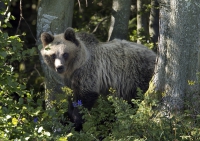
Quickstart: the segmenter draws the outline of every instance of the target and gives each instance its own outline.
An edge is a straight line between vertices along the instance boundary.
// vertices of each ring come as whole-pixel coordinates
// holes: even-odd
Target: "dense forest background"
[[[74,8],[72,24],[73,28],[75,28],[79,31],[84,31],[88,32],[93,33],[97,36],[98,39],[102,41],[106,41],[108,37],[108,31],[110,24],[110,17],[112,10],[112,1],[94,0],[95,1],[89,0],[91,1],[75,1]],[[26,32],[27,35],[25,37],[25,43],[29,46],[34,46],[35,44],[35,39],[36,31],[37,19],[37,15],[38,1],[34,0],[28,1],[22,1],[22,12],[23,16],[26,21],[26,23],[23,19],[18,28],[20,17],[20,1],[18,0],[14,0],[11,2],[10,11],[15,18],[16,19],[11,21],[12,27],[11,29],[7,28],[10,34],[16,34],[16,32],[19,34]],[[147,39],[143,42],[150,42],[150,35],[148,34],[149,22],[150,11],[152,7],[150,1],[144,3],[141,10],[138,14],[142,16],[147,19],[141,24],[145,24],[143,27],[147,29],[147,31],[142,31],[145,32],[146,36],[137,36],[137,10],[136,1],[131,1],[131,8],[129,25],[129,29],[128,33],[129,33],[128,39],[132,41],[137,41],[138,37]],[[154,9],[158,9],[158,7],[153,7]],[[158,25],[158,20],[157,22],[157,27]]]
[[[27,1],[17,0],[4,0],[0,2],[1,19],[0,28],[0,70],[1,74],[0,85],[0,140],[76,140],[80,141],[91,140],[132,140],[139,141],[172,140],[176,141],[181,140],[200,140],[199,115],[198,110],[191,106],[190,101],[185,101],[185,109],[183,109],[183,114],[177,114],[173,115],[159,112],[159,106],[160,102],[155,99],[147,98],[147,105],[143,103],[145,93],[138,90],[138,99],[133,99],[134,108],[121,99],[112,96],[113,90],[110,91],[111,95],[107,97],[100,97],[98,100],[98,105],[90,111],[80,106],[81,110],[84,115],[85,122],[81,132],[74,131],[73,125],[65,114],[68,104],[63,95],[59,103],[55,103],[55,107],[51,109],[46,109],[44,100],[45,96],[44,76],[39,58],[37,43],[37,17],[39,0],[31,0]],[[158,44],[158,13],[161,7],[166,8],[169,13],[168,7],[163,3],[159,6],[156,0],[131,0],[127,37],[123,38],[132,41],[143,44],[157,52]],[[110,16],[113,14],[113,1],[103,0],[76,0],[74,3],[72,26],[77,31],[82,31],[92,33],[102,42],[109,40],[109,31],[111,20]],[[177,35],[172,31],[183,31],[186,24],[181,28],[175,26],[170,30],[173,24],[167,24],[166,28],[163,32],[167,40],[173,35]],[[168,61],[179,53],[175,52],[171,55],[161,52],[159,56],[161,60],[168,59],[166,64],[171,61]],[[196,87],[196,79],[192,79],[184,78],[188,81],[184,85]],[[174,49],[168,48],[163,48],[167,46],[164,41],[162,49],[171,51]],[[67,88],[63,90],[67,95],[73,93]],[[173,19],[166,22],[161,21],[162,26],[176,19],[172,18]],[[168,75],[158,75],[169,78],[172,76],[167,70]],[[162,16],[166,19],[174,14],[172,9],[172,14],[166,18],[164,14]],[[185,47],[182,53],[190,51]],[[179,66],[173,64],[174,60],[168,66]],[[174,78],[172,81],[175,85],[176,81]],[[166,93],[158,93],[163,96]],[[190,4],[195,7],[197,4]],[[183,39],[176,39],[182,42]],[[187,35],[184,39],[189,38]],[[165,2],[169,5],[173,4]],[[179,72],[174,68],[175,72]],[[195,63],[189,63],[195,65]],[[195,88],[195,94],[197,93]],[[182,86],[181,80],[180,85]]]
[[[108,37],[108,32],[110,24],[110,17],[112,10],[112,1],[94,0],[95,1],[89,0],[91,1],[75,1],[73,14],[72,27],[78,31],[82,31],[92,33],[101,41],[107,41]],[[20,0],[13,0],[10,4],[10,9],[11,13],[15,18],[15,20],[11,20],[10,22],[12,26],[10,28],[2,29],[8,31],[9,35],[17,35],[15,34],[21,35],[24,33],[27,35],[19,37],[24,41],[23,48],[29,48],[36,47],[36,38],[37,14],[37,10],[39,1],[35,0],[27,1],[22,1],[21,5],[22,9],[20,9]],[[152,7],[150,1],[146,2],[142,5],[142,9],[139,14],[144,18],[145,28],[141,27],[139,35],[137,32],[137,10],[136,1],[131,1],[131,8],[129,24],[128,31],[128,36],[127,40],[130,40],[136,42],[139,38],[141,43],[146,45],[152,48],[156,51],[156,46],[152,41],[149,34],[149,30],[145,31],[143,30],[149,28],[149,21],[150,11]],[[20,66],[24,66],[26,68],[22,71],[26,71],[25,75],[26,74],[32,74],[29,77],[28,86],[37,87],[33,89],[41,89],[41,86],[35,85],[36,82],[35,77],[37,79],[36,75],[38,75],[34,68],[38,69],[41,74],[42,72],[40,68],[40,63],[36,56],[33,62],[29,62],[32,60],[26,60],[23,62],[17,62],[15,66],[15,70],[21,70]],[[20,21],[20,13],[22,13],[23,18]],[[158,9],[158,6],[153,8]],[[157,22],[157,29],[158,27],[158,20]]]
[[[82,31],[92,33],[101,41],[107,41],[108,37],[108,32],[110,24],[110,17],[112,10],[112,1],[92,0],[90,1],[75,1],[73,14],[72,27],[78,31]],[[37,12],[39,1],[35,0],[27,1],[23,1],[20,5],[20,0],[12,0],[10,4],[10,8],[9,10],[16,20],[10,20],[11,26],[2,30],[7,31],[9,35],[20,35],[21,41],[23,39],[23,48],[28,49],[36,47],[36,36],[37,16]],[[37,55],[32,59],[28,59],[21,62],[15,62],[14,67],[16,72],[19,71],[20,77],[26,77],[27,74],[27,88],[33,87],[36,92],[43,91],[43,83],[41,82],[42,78],[38,75],[42,75],[42,71],[40,66],[40,62]],[[131,1],[131,11],[128,32],[128,36],[127,40],[130,40],[135,42],[139,39],[144,44],[148,46],[156,51],[156,46],[152,43],[148,30],[146,32],[141,26],[141,32],[139,35],[137,32],[137,10],[136,1]],[[145,29],[148,29],[149,25],[149,18],[151,7],[150,1],[144,4],[139,14],[144,18],[145,25]],[[21,36],[21,35],[26,34],[25,36]],[[159,7],[155,7],[156,9]],[[157,25],[158,27],[158,20]]]

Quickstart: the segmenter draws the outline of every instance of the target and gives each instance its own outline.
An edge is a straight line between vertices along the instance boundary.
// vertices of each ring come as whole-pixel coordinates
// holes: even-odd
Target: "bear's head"
[[[67,28],[65,32],[62,34],[56,35],[54,36],[50,34],[45,32],[41,34],[41,39],[43,47],[41,50],[41,54],[43,58],[45,63],[52,69],[62,76],[66,74],[70,75],[73,71],[81,66],[85,61],[87,57],[87,51],[84,46],[76,37],[74,30],[71,28]]]

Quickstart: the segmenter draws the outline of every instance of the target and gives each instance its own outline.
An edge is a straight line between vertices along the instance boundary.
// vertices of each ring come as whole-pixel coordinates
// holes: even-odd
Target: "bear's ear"
[[[43,46],[44,47],[49,44],[54,40],[54,36],[46,32],[43,32],[41,35],[41,39]]]
[[[73,29],[73,28],[70,27],[66,29],[64,33],[64,37],[65,39],[70,41],[74,43],[75,44],[77,45],[75,46],[79,46],[79,42],[76,38],[75,33]]]

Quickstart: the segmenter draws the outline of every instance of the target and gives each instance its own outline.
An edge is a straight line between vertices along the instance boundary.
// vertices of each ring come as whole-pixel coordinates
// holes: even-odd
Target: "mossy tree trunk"
[[[155,69],[155,73],[150,84],[149,90],[146,92],[146,96],[154,96],[155,93],[162,97],[162,101],[163,101],[161,110],[166,110],[171,113],[180,113],[184,107],[185,99],[190,101],[192,104],[189,106],[195,106],[198,110],[199,100],[199,96],[198,79],[197,74],[199,71],[199,62],[198,58],[200,42],[200,7],[199,2],[195,1],[177,0],[163,0],[161,5],[160,14],[160,38],[158,46],[157,64]]]
[[[72,26],[72,18],[73,14],[74,0],[61,0],[57,1],[53,0],[41,0],[38,8],[37,27],[37,45],[41,44],[40,37],[41,33],[44,32],[48,32],[54,35],[55,34],[63,33],[66,28]],[[45,80],[46,89],[46,93],[45,91],[46,97],[46,104],[47,108],[51,108],[51,102],[52,100],[56,100],[56,95],[62,93],[61,87],[63,86],[63,83],[57,73],[55,73],[47,67],[40,55],[40,57],[41,65],[45,75],[46,81]]]
[[[114,38],[123,39],[127,39],[128,35],[128,26],[130,14],[131,2],[131,0],[113,0],[112,11],[111,18],[111,22],[108,35],[108,41],[114,39]]]

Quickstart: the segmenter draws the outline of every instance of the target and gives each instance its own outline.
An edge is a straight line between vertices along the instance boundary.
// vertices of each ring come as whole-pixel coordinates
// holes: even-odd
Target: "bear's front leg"
[[[70,108],[71,113],[70,115],[71,119],[74,123],[75,129],[76,131],[80,131],[82,129],[82,125],[84,121],[82,118],[82,114],[80,114],[80,112],[79,107],[82,106],[88,109],[89,111],[92,108],[98,97],[98,93],[94,92],[87,92],[83,91],[85,92],[83,93],[76,94],[76,92],[73,94],[75,95],[74,100],[70,105],[71,105]]]
[[[96,81],[97,79],[91,76],[86,77],[86,75],[82,76],[81,77],[79,72],[79,76],[77,73],[73,79],[72,84],[73,93],[74,91],[73,101],[71,105],[71,116],[72,120],[75,124],[75,130],[79,131],[80,129],[81,131],[83,121],[82,116],[79,112],[79,106],[82,106],[88,109],[89,110],[92,108],[97,99],[99,95],[98,90],[98,86]]]

